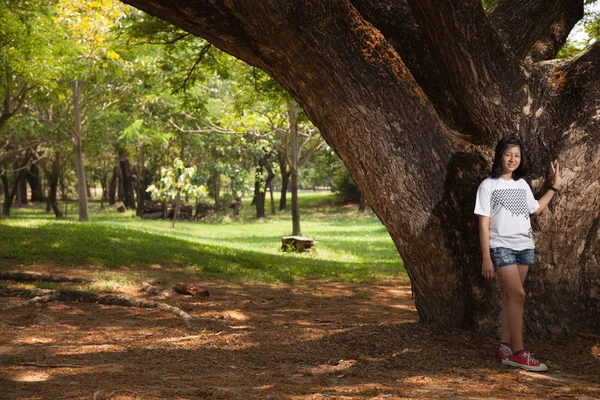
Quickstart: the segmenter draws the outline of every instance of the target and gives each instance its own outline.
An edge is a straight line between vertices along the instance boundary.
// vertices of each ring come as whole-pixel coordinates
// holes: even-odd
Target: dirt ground
[[[236,284],[198,278],[185,274],[186,281],[209,291],[209,297],[176,295],[166,300],[132,288],[123,288],[124,294],[161,301],[178,306],[194,317],[196,329],[188,330],[180,317],[162,310],[77,303],[52,302],[0,312],[0,399],[362,399],[491,399],[600,399],[600,339],[578,337],[555,343],[529,342],[537,357],[549,365],[549,373],[532,373],[503,366],[496,355],[496,339],[461,330],[441,330],[419,324],[408,284],[400,281],[381,284],[348,284],[314,281],[292,285]],[[61,268],[54,266],[36,266],[25,271],[94,278],[96,270],[92,268]],[[174,281],[183,279],[172,271],[163,271]],[[0,298],[0,302],[23,302],[23,298]]]

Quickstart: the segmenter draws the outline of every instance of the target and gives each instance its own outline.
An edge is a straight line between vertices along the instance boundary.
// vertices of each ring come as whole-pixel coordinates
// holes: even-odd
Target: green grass
[[[122,267],[163,265],[187,268],[203,276],[245,281],[288,282],[298,279],[322,279],[359,282],[396,277],[406,277],[402,262],[385,228],[371,212],[359,214],[356,206],[341,206],[334,195],[303,193],[300,197],[302,233],[316,240],[317,251],[309,254],[284,253],[280,251],[281,237],[291,233],[291,216],[288,210],[262,220],[253,219],[254,208],[246,200],[239,219],[221,215],[202,222],[178,222],[173,229],[170,221],[154,220],[143,220],[133,217],[133,212],[117,213],[112,207],[101,211],[97,202],[90,202],[90,218],[92,223],[82,224],[77,222],[76,203],[69,204],[68,219],[57,220],[37,207],[13,209],[11,218],[0,220],[0,269],[18,265],[29,265],[40,262],[50,262],[65,265],[94,265],[117,269]],[[105,282],[118,279],[106,278]]]

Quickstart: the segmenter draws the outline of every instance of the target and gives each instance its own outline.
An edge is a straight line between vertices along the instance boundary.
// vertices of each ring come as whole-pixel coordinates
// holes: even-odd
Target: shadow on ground
[[[402,281],[379,284],[353,284],[306,280],[295,285],[233,284],[191,276],[193,283],[209,291],[210,296],[205,298],[178,296],[164,301],[180,306],[195,318],[195,330],[187,330],[180,318],[162,311],[89,304],[47,303],[0,313],[0,399],[87,399],[113,393],[115,398],[160,399],[296,399],[503,398],[535,399],[546,398],[600,398],[600,341],[578,337],[561,343],[530,343],[539,357],[551,366],[548,374],[529,373],[503,366],[495,356],[496,340],[461,330],[445,330],[419,325],[411,297],[410,286]],[[37,272],[47,272],[42,265]]]

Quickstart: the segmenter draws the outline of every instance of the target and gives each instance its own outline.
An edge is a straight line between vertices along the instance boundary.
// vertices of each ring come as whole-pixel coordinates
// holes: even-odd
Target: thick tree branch
[[[4,289],[0,288],[0,297],[27,297],[32,299],[23,303],[11,304],[4,305],[1,309],[5,310],[30,305],[39,302],[59,301],[68,302],[80,302],[96,304],[112,305],[128,307],[156,308],[173,313],[182,318],[188,328],[193,328],[193,318],[188,314],[179,308],[165,303],[120,295],[106,294],[107,295],[96,294],[80,291],[64,290],[66,291],[13,289],[8,288]]]
[[[456,99],[464,108],[477,128],[475,141],[482,143],[493,143],[498,140],[500,130],[518,132],[519,114],[528,101],[526,91],[526,81],[518,60],[506,53],[501,42],[486,17],[479,0],[448,1],[440,2],[433,0],[408,0],[417,21],[423,29],[429,46]]]
[[[124,0],[124,2],[155,16],[159,17],[188,32],[201,37],[223,50],[233,54],[251,64],[265,70],[266,66],[259,57],[260,53],[257,44],[247,33],[244,29],[243,15],[239,14],[234,7],[230,7],[226,2],[205,0],[190,2],[183,0],[175,0],[163,5],[161,1],[129,0]]]
[[[570,7],[562,14],[561,18],[554,23],[546,34],[536,42],[530,50],[526,60],[534,62],[553,59],[557,54],[560,49],[565,43],[571,31],[576,24],[582,17],[583,8],[577,7]]]
[[[498,0],[488,11],[489,18],[506,45],[510,48],[517,58],[524,59],[534,44],[539,40],[545,38],[553,25],[564,18],[565,12],[578,20],[583,17],[583,0]]]
[[[572,110],[580,114],[586,110],[595,114],[600,112],[600,104],[598,100],[600,97],[600,41],[597,41],[583,52],[569,60],[563,61],[557,60],[549,63],[555,68],[550,69],[547,75],[548,83],[552,89],[548,96],[552,96],[559,105],[562,102],[568,101],[572,104],[575,100],[580,105],[579,110]],[[562,108],[557,108],[559,112]]]
[[[434,58],[426,42],[424,34],[414,17],[411,9],[406,0],[350,0],[364,18],[380,31],[397,52],[419,85],[427,95],[446,124],[451,128],[465,133],[473,131],[472,125],[466,112],[454,99],[452,93],[440,71]]]

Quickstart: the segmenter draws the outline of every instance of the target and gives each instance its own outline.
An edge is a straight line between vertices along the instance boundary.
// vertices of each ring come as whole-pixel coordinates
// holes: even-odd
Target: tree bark
[[[291,162],[290,166],[291,184],[292,208],[292,236],[301,236],[300,219],[300,213],[298,199],[298,180],[299,160],[300,156],[299,152],[298,133],[298,124],[299,108],[293,103],[288,101],[288,111],[290,127],[291,147]]]
[[[116,202],[117,197],[117,193],[119,186],[119,182],[121,174],[120,165],[115,165],[113,169],[113,173],[110,184],[109,188],[108,199],[110,205],[114,205]]]
[[[487,176],[496,141],[507,134],[518,134],[527,145],[531,185],[538,195],[544,191],[548,164],[557,158],[564,167],[567,185],[541,216],[532,218],[538,263],[528,278],[525,326],[531,336],[547,337],[600,328],[600,135],[600,66],[600,43],[573,59],[538,63],[522,63],[526,50],[516,50],[510,28],[499,32],[499,20],[491,23],[478,0],[455,2],[407,1],[440,74],[429,85],[447,85],[450,96],[469,122],[468,130],[447,121],[459,120],[454,114],[447,118],[438,109],[444,102],[420,86],[405,60],[380,31],[346,0],[289,2],[281,0],[250,0],[242,2],[163,0],[127,0],[127,2],[210,41],[214,45],[269,73],[290,92],[348,168],[372,209],[385,225],[401,255],[412,284],[421,321],[444,326],[457,326],[492,331],[497,327],[501,292],[482,280],[477,220],[473,213],[477,185]],[[564,15],[565,7],[548,17],[545,10],[532,20],[540,27],[516,27],[514,37],[525,36],[528,50]],[[514,19],[523,7],[537,8],[542,0],[526,0],[511,12]],[[426,68],[417,61],[414,68]],[[551,4],[564,7],[558,0]]]
[[[277,151],[277,159],[280,169],[282,181],[279,209],[279,210],[284,211],[287,207],[287,193],[291,171],[290,171],[286,153]],[[284,147],[287,148],[287,143]]]
[[[212,168],[210,180],[211,188],[212,195],[214,196],[214,206],[217,211],[221,210],[223,206],[220,195],[221,182],[220,171],[216,168]]]
[[[258,219],[265,218],[265,206],[266,188],[264,187],[263,172],[263,166],[262,159],[260,159],[255,172],[255,185],[253,203],[256,208],[256,218]]]
[[[498,0],[489,8],[488,13],[491,21],[499,35],[517,58],[524,59],[534,44],[547,34],[556,21],[563,19],[566,12],[573,13],[577,21],[583,17],[583,0],[539,0],[531,1],[509,0]]]
[[[4,191],[4,199],[2,209],[2,213],[1,215],[6,217],[10,216],[10,210],[15,197],[18,185],[18,181],[17,183],[16,180],[12,186],[12,190],[6,173],[0,174],[0,179],[2,180]]]
[[[137,169],[137,183],[136,187],[137,191],[136,195],[137,199],[136,215],[140,217],[143,213],[145,201],[147,184],[146,184],[144,162],[144,154],[137,155],[140,160],[138,161],[136,171]]]
[[[175,207],[173,216],[172,227],[174,228],[176,220],[178,219],[180,209],[181,195],[180,190],[178,190],[176,195],[175,202]]]
[[[26,169],[17,173],[17,177],[18,181],[17,184],[16,203],[17,208],[28,204],[28,193],[27,188]]]
[[[54,159],[52,163],[50,172],[47,176],[48,183],[49,187],[49,193],[48,200],[51,207],[54,213],[56,218],[62,218],[62,213],[59,206],[57,198],[58,185],[61,171],[59,159],[59,153],[56,153]]]
[[[28,182],[31,189],[31,202],[37,202],[44,201],[46,200],[43,192],[40,177],[40,170],[36,164],[32,164],[29,169],[26,173],[26,177]]]
[[[359,206],[358,210],[359,212],[363,212],[365,211],[368,204],[366,200],[362,194],[361,192],[359,202]]]
[[[73,146],[75,161],[77,176],[77,187],[79,207],[79,221],[85,222],[89,220],[88,200],[84,164],[82,144],[82,127],[80,113],[80,97],[81,95],[79,82],[76,79],[73,83],[73,102],[74,122],[72,136],[71,138]]]
[[[276,209],[275,205],[273,189],[273,185],[272,181],[273,180],[269,181],[268,186],[270,197],[271,214],[274,215],[276,214]]]
[[[121,153],[120,156],[120,177],[122,181],[123,187],[124,200],[123,201],[127,209],[133,209],[136,205],[135,201],[134,192],[133,178],[130,164],[128,155]]]

